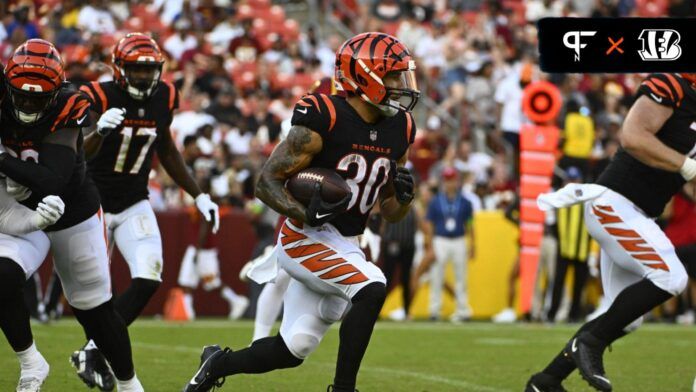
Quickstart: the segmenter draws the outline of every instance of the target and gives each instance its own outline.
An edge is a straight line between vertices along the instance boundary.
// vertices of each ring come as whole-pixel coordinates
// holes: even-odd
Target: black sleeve
[[[648,76],[640,85],[637,94],[638,97],[644,95],[656,103],[673,108],[680,107],[684,94],[684,89],[682,77],[675,74],[659,73],[655,73]]]
[[[304,126],[315,132],[319,133],[323,138],[332,127],[331,121],[333,118],[335,123],[335,111],[329,110],[333,108],[333,104],[325,101],[321,94],[308,94],[303,97],[296,103],[293,111],[293,115],[291,119],[291,124]],[[332,105],[331,107],[326,105]]]
[[[59,195],[64,192],[73,172],[76,162],[76,152],[71,148],[66,146],[48,143],[43,143],[39,152],[39,163],[23,161],[6,153],[0,154],[0,171],[18,183],[27,187],[34,192],[43,195]]]

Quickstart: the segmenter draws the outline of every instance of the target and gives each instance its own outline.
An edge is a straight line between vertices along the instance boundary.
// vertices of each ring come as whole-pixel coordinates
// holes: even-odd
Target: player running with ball
[[[314,351],[330,326],[341,319],[339,352],[333,385],[328,390],[354,392],[358,370],[386,295],[385,278],[379,268],[367,261],[356,239],[363,232],[370,210],[378,200],[381,213],[388,221],[399,221],[408,211],[414,196],[414,183],[409,171],[403,167],[416,130],[411,112],[419,96],[415,81],[415,63],[406,47],[394,37],[381,33],[363,33],[350,39],[338,50],[336,60],[336,79],[347,94],[346,98],[316,94],[306,95],[296,105],[288,138],[278,145],[263,168],[256,192],[262,201],[289,219],[282,228],[277,247],[279,265],[292,277],[284,297],[284,312],[279,335],[258,339],[249,347],[238,351],[212,346],[204,348],[199,369],[184,390],[189,391],[209,391],[226,376],[243,373],[261,373],[298,366]],[[352,192],[335,204],[322,200],[320,182],[316,183],[311,201],[305,206],[296,200],[285,187],[286,180],[306,168],[321,168],[333,170],[345,179]]]

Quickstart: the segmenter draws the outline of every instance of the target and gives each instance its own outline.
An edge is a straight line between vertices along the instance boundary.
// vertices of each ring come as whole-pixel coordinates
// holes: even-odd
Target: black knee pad
[[[382,283],[378,282],[374,282],[362,288],[352,299],[352,303],[356,304],[355,303],[364,301],[381,305],[384,303],[387,294],[386,289],[386,285]]]
[[[17,295],[21,295],[24,286],[26,281],[25,271],[14,261],[8,258],[0,257],[0,297],[8,297]]]

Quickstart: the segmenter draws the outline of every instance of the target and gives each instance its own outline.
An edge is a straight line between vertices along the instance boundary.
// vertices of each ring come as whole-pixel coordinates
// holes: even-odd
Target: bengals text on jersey
[[[2,112],[0,118],[0,139],[7,150],[13,155],[23,160],[39,162],[41,158],[39,154],[42,141],[50,133],[59,132],[63,129],[90,126],[90,120],[88,114],[90,103],[85,96],[64,86],[59,91],[55,99],[55,103],[35,122],[28,124],[20,122],[12,113],[15,109],[9,99],[5,99],[2,103]],[[99,196],[93,182],[86,175],[86,168],[84,154],[82,149],[83,139],[81,132],[77,141],[77,150],[75,168],[63,194],[59,195],[65,203],[65,212],[62,218],[45,231],[60,230],[74,225],[83,221],[99,211]],[[34,193],[21,203],[34,210],[37,205],[45,195]]]
[[[81,91],[92,101],[92,110],[100,114],[113,107],[125,109],[125,119],[121,125],[105,137],[99,153],[88,161],[88,172],[96,184],[102,197],[102,206],[105,212],[117,213],[141,200],[148,199],[148,177],[151,167],[153,154],[163,132],[169,132],[174,110],[178,107],[178,92],[171,83],[160,81],[150,97],[144,100],[137,100],[132,97],[114,81],[100,83],[95,82],[82,86]]]
[[[320,94],[308,94],[295,104],[291,124],[303,126],[321,135],[323,145],[321,151],[313,157],[309,167],[320,167],[334,170],[346,180],[350,187],[353,195],[346,212],[333,219],[331,223],[343,236],[355,236],[363,233],[370,211],[378,199],[380,191],[390,176],[390,164],[393,159],[397,161],[405,155],[416,134],[416,128],[411,112],[401,111],[393,117],[384,117],[375,124],[366,123],[349,103],[343,97]]]
[[[608,166],[597,180],[598,184],[603,185],[623,195],[644,211],[648,216],[655,217],[659,216],[667,203],[684,185],[685,181],[680,173],[667,171],[648,166],[632,156],[621,147]],[[655,102],[672,108],[674,111],[655,136],[667,146],[692,158],[696,157],[696,92],[687,80],[678,74],[650,74],[641,84],[636,97],[643,95]]]

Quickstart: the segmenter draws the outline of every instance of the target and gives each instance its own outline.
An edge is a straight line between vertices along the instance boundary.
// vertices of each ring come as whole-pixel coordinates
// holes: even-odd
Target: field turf
[[[361,369],[358,386],[361,392],[386,391],[459,391],[486,392],[523,391],[525,382],[531,373],[543,368],[548,360],[559,351],[577,326],[551,326],[522,324],[503,326],[486,323],[468,323],[459,325],[420,322],[402,323],[379,322]],[[138,375],[147,391],[179,391],[196,370],[201,347],[206,344],[217,343],[239,349],[249,343],[253,323],[216,320],[204,320],[182,325],[153,320],[143,320],[135,323],[130,329]],[[605,365],[617,391],[690,391],[696,374],[696,328],[658,324],[643,326],[638,332],[618,342],[605,356]],[[279,391],[323,392],[332,379],[338,340],[338,328],[333,327],[318,349],[301,367],[262,375],[229,377],[221,391]],[[51,325],[32,325],[39,348],[51,364],[51,374],[41,391],[55,392],[88,390],[75,375],[68,362],[68,355],[83,344],[83,333],[74,320],[67,319]],[[0,346],[0,392],[13,391],[18,375],[18,362],[5,341]],[[590,391],[576,372],[564,384],[571,391]]]

